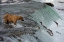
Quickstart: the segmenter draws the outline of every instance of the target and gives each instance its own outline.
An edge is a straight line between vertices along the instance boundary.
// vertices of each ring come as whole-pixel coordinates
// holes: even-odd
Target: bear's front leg
[[[16,22],[14,22],[14,25],[16,25]]]
[[[17,21],[15,19],[13,22],[15,26]]]
[[[16,26],[16,22],[18,21],[13,21],[14,25],[15,28]]]

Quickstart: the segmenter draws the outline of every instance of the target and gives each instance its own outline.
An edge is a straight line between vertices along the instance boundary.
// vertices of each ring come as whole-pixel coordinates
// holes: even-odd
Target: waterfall
[[[22,4],[14,4],[14,5],[1,5],[1,8],[2,10],[1,11],[3,12],[1,13],[1,17],[6,14],[5,13],[7,13],[7,12],[11,14],[15,14],[15,15],[22,15],[25,21],[24,22],[18,21],[16,27],[9,28],[9,26],[11,26],[11,25],[5,25],[6,24],[2,25],[2,27],[0,28],[0,41],[2,41],[2,42],[60,42],[63,41],[64,38],[60,37],[63,36],[63,34],[61,34],[61,31],[60,31],[62,27],[61,28],[59,26],[62,23],[59,23],[60,22],[63,21],[61,20],[62,19],[54,8],[54,7],[52,7],[45,4],[38,2],[31,1],[31,2],[26,2]],[[7,28],[4,28],[4,25],[6,26],[8,26],[8,29]],[[44,1],[44,0],[38,0],[38,1]],[[57,24],[56,23],[59,23],[59,25],[57,26]],[[60,28],[59,30],[59,33],[57,29]],[[64,22],[62,22],[63,24]],[[2,30],[1,28],[3,28]],[[60,39],[62,39],[61,41]],[[60,21],[58,22],[58,21]],[[60,35],[61,34],[61,36]],[[37,1],[37,0],[36,0]],[[52,0],[53,1],[53,0]],[[3,18],[2,18],[3,19]],[[3,22],[3,21],[2,22]],[[13,26],[13,25],[12,25]],[[63,32],[62,32],[63,33]],[[59,40],[59,41],[58,41]]]

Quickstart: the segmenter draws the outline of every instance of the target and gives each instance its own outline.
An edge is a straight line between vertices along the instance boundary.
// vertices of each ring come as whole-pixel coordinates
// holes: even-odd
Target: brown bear
[[[11,23],[10,22],[14,23],[15,26],[17,24],[15,23],[19,20],[24,21],[23,17],[21,16],[14,15],[10,14],[5,14],[3,20],[4,18],[4,23],[7,24]]]

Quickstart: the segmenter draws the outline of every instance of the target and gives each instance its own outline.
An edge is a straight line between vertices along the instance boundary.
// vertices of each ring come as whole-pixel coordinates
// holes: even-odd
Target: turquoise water
[[[31,15],[33,20],[36,21],[41,27],[41,23],[39,22],[42,22],[44,26],[48,26],[47,27],[52,23],[50,22],[53,22],[59,19],[60,18],[61,19],[57,12],[53,9],[55,8],[51,8],[50,6],[46,5],[46,7],[35,11],[33,14],[29,14]],[[42,28],[43,28],[43,27],[42,26]]]

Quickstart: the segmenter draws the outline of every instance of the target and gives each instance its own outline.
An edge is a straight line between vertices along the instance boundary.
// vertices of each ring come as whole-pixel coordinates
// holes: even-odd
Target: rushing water
[[[34,2],[33,1],[28,3],[28,2],[22,3],[22,4],[15,4],[14,5],[12,4],[12,5],[11,4],[8,4],[8,5],[0,5],[0,14],[2,15],[0,17],[2,18],[0,19],[1,20],[0,23],[1,25],[0,25],[1,28],[0,28],[0,35],[2,38],[0,38],[1,40],[0,40],[1,42],[53,42],[52,36],[53,37],[54,34],[52,30],[50,31],[52,35],[53,36],[49,35],[49,33],[46,31],[51,30],[48,28],[50,24],[51,25],[52,22],[56,21],[59,18],[60,18],[59,15],[54,11],[54,9],[49,6],[48,6],[39,2]],[[11,25],[5,25],[3,21],[3,15],[7,13],[10,13],[10,14],[22,15],[25,21],[24,22],[18,21],[16,27],[13,27],[15,25],[11,24]],[[44,25],[42,26],[42,24]],[[43,23],[41,24],[41,23]],[[44,29],[44,28],[46,28]],[[52,31],[52,32],[51,31]],[[2,40],[3,39],[3,40]]]

